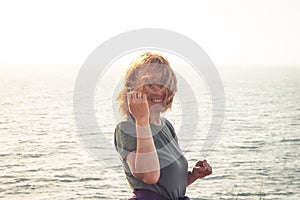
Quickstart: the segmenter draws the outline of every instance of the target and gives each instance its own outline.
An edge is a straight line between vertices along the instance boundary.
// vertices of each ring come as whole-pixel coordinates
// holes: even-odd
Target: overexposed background
[[[295,65],[300,63],[298,54],[300,46],[298,36],[300,32],[299,22],[300,18],[299,13],[300,2],[296,0],[245,0],[241,1],[235,0],[189,1],[161,1],[155,0],[145,3],[136,0],[124,1],[118,1],[114,0],[105,2],[97,1],[17,1],[1,1],[0,14],[1,19],[0,58],[0,64],[82,64],[91,51],[102,42],[115,35],[129,30],[148,27],[170,29],[181,33],[191,38],[204,48],[218,66],[223,64],[262,65]]]
[[[0,199],[125,199],[131,195],[120,166],[105,166],[86,151],[77,137],[72,108],[74,84],[81,65],[92,51],[103,42],[115,35],[138,28],[160,28],[172,30],[185,35],[195,41],[206,51],[217,67],[224,84],[227,105],[225,122],[221,137],[215,148],[206,158],[213,166],[214,174],[189,186],[187,193],[192,199],[299,199],[299,149],[300,115],[299,101],[300,97],[299,67],[300,63],[300,25],[300,2],[296,0],[251,0],[240,1],[236,0],[188,1],[161,1],[155,0],[148,2],[134,0],[126,1],[11,1],[0,2],[0,182]],[[168,54],[172,66],[186,78],[197,97],[200,118],[196,136],[188,149],[183,149],[191,167],[200,157],[201,145],[210,123],[211,105],[209,93],[202,79],[196,76],[185,62]],[[139,53],[125,56],[113,65],[98,85],[95,104],[98,123],[107,137],[111,138],[115,123],[111,105],[114,101],[112,97],[112,86],[116,86],[122,72],[118,67],[124,69]],[[181,111],[180,101],[176,98],[174,110],[166,115],[173,123],[176,128],[180,127]]]

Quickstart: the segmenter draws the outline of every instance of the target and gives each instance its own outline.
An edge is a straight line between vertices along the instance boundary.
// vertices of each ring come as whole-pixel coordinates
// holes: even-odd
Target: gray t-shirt
[[[114,137],[114,141],[116,149],[120,156],[127,179],[129,184],[132,189],[146,189],[154,191],[167,198],[171,200],[176,200],[180,197],[184,196],[186,191],[187,177],[187,171],[188,165],[187,161],[179,147],[176,134],[175,135],[174,129],[170,122],[166,118],[161,118],[161,126],[150,124],[151,129],[156,149],[158,154],[161,170],[160,177],[157,183],[151,185],[147,184],[140,180],[135,178],[130,171],[130,169],[126,160],[127,155],[132,151],[136,150],[136,134],[135,123],[133,119],[129,119],[120,123],[116,126]]]

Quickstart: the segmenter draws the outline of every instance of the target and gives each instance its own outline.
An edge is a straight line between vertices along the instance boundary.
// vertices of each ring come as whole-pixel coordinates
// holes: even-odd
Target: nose
[[[165,91],[165,88],[161,85],[155,85],[157,84],[154,85],[150,87],[150,91],[154,93],[159,96],[160,96],[164,95]]]
[[[153,88],[155,89],[153,90],[159,91],[163,90],[163,86],[161,85],[155,84]]]

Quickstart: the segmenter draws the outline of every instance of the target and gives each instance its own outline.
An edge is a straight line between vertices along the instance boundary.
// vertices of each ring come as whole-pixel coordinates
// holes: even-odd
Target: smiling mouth
[[[165,99],[160,97],[156,97],[154,98],[150,98],[151,101],[155,103],[162,103],[164,100]]]

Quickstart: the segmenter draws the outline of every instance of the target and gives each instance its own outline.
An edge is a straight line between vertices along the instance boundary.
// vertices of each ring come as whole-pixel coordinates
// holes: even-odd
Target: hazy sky
[[[300,1],[296,0],[233,0],[181,1],[153,0],[149,1],[131,0],[87,1],[76,1],[72,0],[68,1],[55,0],[47,1],[16,1],[0,1],[0,65],[11,64],[82,64],[90,53],[103,42],[113,36],[123,32],[139,28],[160,28],[169,29],[183,34],[195,41],[205,50],[217,65],[230,65],[235,64],[250,65],[254,64],[263,65],[300,65],[300,11]]]

